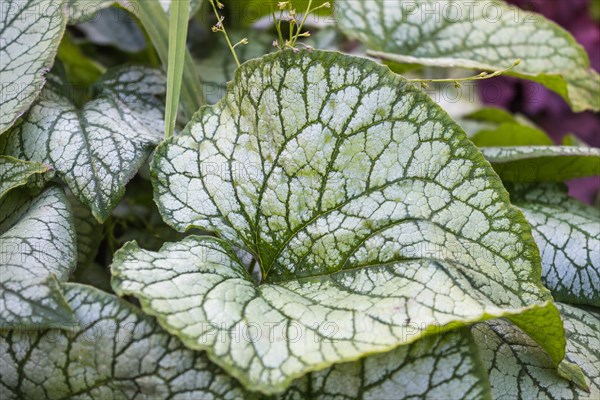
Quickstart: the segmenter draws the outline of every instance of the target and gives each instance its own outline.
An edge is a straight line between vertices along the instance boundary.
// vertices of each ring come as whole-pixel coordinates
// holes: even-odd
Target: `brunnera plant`
[[[600,151],[574,139],[559,147],[529,119],[480,105],[476,111],[450,115],[423,90],[434,84],[462,85],[503,74],[540,83],[562,96],[575,111],[600,111],[599,75],[590,68],[588,56],[568,33],[544,18],[496,1],[403,0],[262,2],[159,0],[3,0],[1,12],[0,219],[0,389],[1,398],[248,399],[599,398],[600,392],[600,211],[569,196],[564,181],[600,175]],[[138,40],[142,52],[126,52],[119,40]],[[235,17],[243,6],[252,7],[257,22]],[[325,28],[311,17],[334,11]],[[454,75],[456,68],[479,70],[475,75]],[[124,31],[139,33],[128,39],[117,35]]]

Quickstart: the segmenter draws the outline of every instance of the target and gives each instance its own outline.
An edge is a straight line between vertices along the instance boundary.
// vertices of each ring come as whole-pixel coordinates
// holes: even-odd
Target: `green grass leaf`
[[[167,77],[167,91],[165,121],[165,138],[173,137],[177,115],[185,62],[185,56],[187,49],[186,43],[188,27],[189,11],[189,0],[172,0],[170,17],[169,30],[168,56]]]
[[[161,4],[156,0],[122,0],[121,4],[137,16],[148,34],[161,60],[163,66],[167,67],[169,63],[169,20]],[[201,82],[197,75],[197,70],[189,51],[185,50],[183,72],[181,97],[182,109],[185,116],[190,120],[193,115],[204,103],[204,97]]]

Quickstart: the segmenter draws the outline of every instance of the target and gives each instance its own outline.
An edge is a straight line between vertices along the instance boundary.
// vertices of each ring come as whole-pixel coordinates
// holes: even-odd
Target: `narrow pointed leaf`
[[[65,295],[76,316],[76,321],[69,331],[43,330],[25,332],[13,331],[0,333],[0,391],[5,399],[131,399],[138,398],[161,399],[249,399],[237,382],[207,360],[204,354],[186,349],[178,340],[162,330],[154,321],[126,302],[91,287],[77,284],[65,284]]]
[[[6,156],[0,156],[0,199],[12,189],[27,185],[31,181],[33,176],[44,174],[50,171],[49,166],[39,163],[25,161]]]
[[[506,321],[496,320],[476,325],[473,329],[475,337],[479,345],[484,365],[488,372],[494,398],[558,399],[600,399],[600,342],[598,334],[600,330],[600,319],[597,314],[564,304],[556,303],[563,317],[567,338],[566,360],[581,367],[584,376],[582,386],[587,386],[587,390],[561,379],[555,368],[541,348],[519,329]]]
[[[168,48],[169,26],[169,19],[157,0],[121,0],[120,4],[136,16],[140,21],[147,33],[165,69],[168,64]],[[190,120],[193,115],[200,107],[204,102],[204,97],[203,90],[194,61],[190,53],[186,49],[184,58],[183,83],[181,95],[182,110],[184,115]]]
[[[521,208],[533,229],[533,234],[542,255],[542,279],[546,287],[550,289],[556,300],[571,303],[592,305],[600,308],[600,210],[582,203],[568,196],[565,186],[558,184],[519,185],[508,186],[512,203]]]
[[[170,17],[169,30],[169,40],[167,78],[167,92],[165,122],[165,139],[173,135],[178,111],[185,60],[185,54],[187,50],[187,39],[189,8],[189,0],[175,0]]]
[[[76,198],[88,207],[99,221],[105,221],[124,193],[126,183],[134,176],[147,157],[151,149],[161,140],[164,125],[163,102],[157,97],[164,94],[164,78],[158,71],[141,67],[127,67],[110,72],[96,85],[97,97],[79,109],[67,98],[63,96],[58,81],[48,84],[41,98],[13,129],[0,137],[0,152],[24,159],[48,164],[54,168],[59,176],[66,182]]]
[[[542,182],[562,182],[572,179],[600,175],[600,149],[587,147],[561,146],[512,146],[508,147],[485,147],[480,150],[492,165],[498,174],[504,181],[525,183]]]
[[[491,399],[491,394],[487,374],[481,365],[475,343],[469,331],[464,328],[456,331],[424,338],[411,345],[401,347],[388,353],[368,357],[356,362],[335,365],[329,369],[309,374],[304,378],[295,381],[288,391],[278,399],[285,400],[315,399],[370,400],[393,399]]]
[[[15,328],[38,328],[54,324],[65,324],[73,321],[72,311],[64,299],[57,280],[65,281],[75,266],[76,260],[76,249],[74,227],[67,199],[61,189],[52,186],[34,199],[23,190],[14,190],[0,200],[0,329]]]
[[[413,0],[388,1],[384,0],[341,0],[336,3],[336,20],[344,33],[365,43],[372,50],[371,55],[395,62],[443,67],[459,67],[491,71],[502,70],[510,66],[517,59],[521,59],[522,63],[507,74],[541,83],[564,97],[575,111],[600,110],[600,76],[591,68],[589,59],[585,51],[568,32],[538,14],[512,7],[499,0],[480,2],[467,1]]]
[[[540,280],[540,256],[523,215],[511,205],[498,177],[458,126],[424,94],[386,68],[368,60],[332,53],[316,51],[299,53],[283,52],[244,63],[224,98],[214,106],[203,108],[180,136],[163,143],[155,153],[151,168],[159,209],[168,223],[182,231],[196,226],[217,232],[232,245],[248,250],[258,260],[263,277],[260,286],[253,280],[227,244],[207,238],[189,238],[178,244],[166,244],[160,252],[145,252],[130,243],[118,255],[113,267],[115,291],[139,297],[146,312],[157,316],[161,324],[192,348],[208,350],[209,356],[246,384],[264,392],[281,392],[293,379],[311,371],[410,343],[444,325],[505,316],[524,327],[548,350],[557,364],[562,359],[564,344],[558,314]],[[254,324],[273,323],[278,340],[236,341],[229,329]],[[282,333],[289,324],[298,324],[305,333],[301,342],[291,343]],[[407,317],[419,325],[419,333],[408,338],[402,332]],[[321,341],[331,323],[338,327],[333,345]],[[215,322],[224,336],[218,340],[204,331]]]
[[[31,105],[40,92],[45,82],[45,74],[53,65],[57,50],[65,29],[67,18],[63,8],[64,0],[30,0],[26,1],[12,0],[2,0],[0,12],[0,73],[2,77],[0,81],[0,106],[2,110],[0,114],[0,134],[8,129]]]

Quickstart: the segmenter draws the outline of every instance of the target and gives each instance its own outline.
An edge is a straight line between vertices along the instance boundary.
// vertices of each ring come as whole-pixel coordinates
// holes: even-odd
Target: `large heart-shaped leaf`
[[[12,157],[0,156],[0,199],[12,189],[26,185],[34,180],[36,176],[40,176],[50,171],[50,167],[44,164],[19,160]]]
[[[534,399],[539,398],[560,400],[565,399],[600,399],[600,341],[598,333],[600,329],[600,318],[596,312],[587,311],[565,304],[557,303],[563,319],[567,337],[567,346],[566,359],[580,366],[585,376],[585,383],[588,387],[586,391],[558,378],[558,374],[547,355],[541,348],[519,329],[506,321],[496,320],[476,325],[473,331],[481,351],[481,355],[485,368],[488,372],[494,398],[503,399]]]
[[[263,275],[259,285],[252,279],[227,243],[216,239],[191,237],[179,243],[165,245],[160,252],[145,252],[130,243],[115,257],[113,286],[118,293],[138,296],[146,312],[157,316],[160,323],[192,348],[206,349],[212,359],[246,384],[264,392],[282,391],[295,376],[411,342],[445,325],[505,316],[520,324],[548,349],[557,363],[562,357],[564,344],[558,314],[540,280],[539,253],[522,214],[508,202],[508,197],[497,176],[458,126],[428,97],[388,69],[365,59],[318,51],[297,53],[283,52],[247,62],[240,68],[223,101],[200,110],[183,134],[160,145],[151,164],[156,199],[165,221],[182,231],[196,226],[219,233],[225,240],[254,254]],[[234,339],[234,331],[253,324],[273,330],[274,341],[267,336],[252,342]],[[293,324],[303,331],[302,340],[291,343],[284,335]],[[420,326],[417,333],[407,338],[404,326],[408,318]],[[334,333],[334,343],[322,340]]]
[[[336,4],[336,15],[339,26],[350,37],[359,39],[373,50],[371,54],[395,62],[446,67],[459,67],[493,71],[501,70],[509,66],[518,58],[523,62],[508,74],[538,82],[564,97],[575,111],[600,110],[600,76],[592,69],[586,52],[569,33],[540,15],[511,7],[499,0],[476,2],[465,0],[400,0],[396,1],[376,0],[338,0]]]
[[[80,108],[63,95],[63,86],[56,75],[48,84],[41,97],[27,114],[8,132],[0,137],[0,154],[7,154],[23,159],[50,164],[67,184],[77,199],[90,208],[94,216],[100,221],[105,220],[124,194],[125,185],[136,173],[147,157],[150,151],[161,139],[164,125],[163,103],[156,97],[164,93],[164,78],[159,71],[141,67],[126,67],[111,71],[96,84],[97,97]]]
[[[63,297],[57,280],[65,281],[76,264],[76,251],[74,227],[67,199],[61,189],[52,186],[37,197],[31,198],[24,189],[15,189],[0,200],[0,329],[13,328],[38,328],[50,325],[66,324],[73,322],[72,312]]]
[[[58,46],[63,35],[67,19],[63,9],[64,0],[2,0],[0,11],[0,97],[0,106],[2,110],[0,114],[0,134],[9,128],[31,105],[44,86],[46,73],[53,65]]]
[[[600,175],[600,149],[587,147],[563,146],[510,146],[508,147],[486,147],[481,149],[483,154],[503,180],[510,182],[530,183],[535,182],[563,182],[567,180],[584,177]]]
[[[25,332],[14,331],[0,333],[0,391],[5,399],[132,399],[136,398],[161,399],[238,399],[247,398],[238,383],[219,368],[209,362],[204,354],[188,350],[177,340],[162,330],[155,322],[127,303],[91,287],[77,284],[65,284],[65,295],[76,316],[76,323],[70,331],[44,330]]]
[[[533,229],[533,234],[542,254],[542,280],[557,300],[572,303],[600,306],[600,210],[582,203],[568,196],[566,186],[559,184],[519,185],[508,186],[512,203],[521,208]]]

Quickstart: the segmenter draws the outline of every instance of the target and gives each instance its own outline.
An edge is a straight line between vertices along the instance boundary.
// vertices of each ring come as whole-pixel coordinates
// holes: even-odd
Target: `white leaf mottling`
[[[563,342],[558,314],[540,281],[538,252],[522,214],[511,205],[498,177],[457,125],[424,94],[373,61],[314,50],[297,54],[287,51],[243,64],[223,101],[201,110],[181,135],[158,146],[151,166],[157,202],[165,221],[181,231],[197,226],[217,232],[229,243],[194,237],[165,247],[158,252],[145,252],[132,243],[119,253],[112,267],[116,292],[139,297],[145,309],[192,348],[207,350],[211,358],[247,385],[267,393],[283,391],[295,377],[376,352],[383,352],[414,341],[438,327],[457,322],[471,323],[486,317],[507,317],[527,330],[560,361]],[[254,324],[277,327],[276,339],[236,340],[231,330]],[[262,283],[256,284],[229,248],[230,243],[254,255],[262,271]],[[284,331],[297,324],[304,335],[298,343],[287,339]],[[335,342],[324,341],[324,326],[337,326]],[[406,319],[417,325],[414,335],[406,336]],[[219,334],[212,336],[202,329],[216,323]]]
[[[159,71],[142,67],[125,67],[111,71],[96,84],[99,95],[79,109],[68,98],[63,96],[61,83],[55,75],[43,91],[43,95],[26,115],[8,132],[0,137],[0,153],[10,155],[27,160],[45,163],[53,167],[57,173],[67,184],[77,199],[90,208],[94,216],[101,221],[105,220],[124,194],[126,184],[135,175],[153,147],[161,140],[164,122],[163,105],[158,96],[164,93],[165,84],[163,76]]]
[[[42,89],[45,82],[45,75],[52,66],[58,46],[65,30],[67,16],[63,11],[64,0],[2,0],[0,11],[0,104],[2,111],[0,115],[0,134],[8,129],[31,105]]]
[[[39,328],[52,324],[72,322],[71,311],[66,303],[58,286],[58,282],[67,280],[76,263],[75,233],[70,208],[67,200],[61,189],[52,186],[35,198],[28,195],[25,190],[14,190],[0,200],[0,316],[1,320],[0,329],[17,327],[24,328],[32,327]]]
[[[473,1],[465,0],[338,0],[336,4],[336,20],[341,30],[347,35],[363,42],[371,49],[374,56],[405,64],[419,64],[440,67],[458,67],[494,71],[501,70],[511,66],[519,58],[522,62],[507,74],[539,82],[563,96],[572,106],[575,111],[600,110],[600,76],[591,68],[589,59],[585,51],[567,31],[540,15],[511,6],[500,0]]]
[[[582,203],[573,198],[569,197],[564,186],[559,184],[509,185],[512,202],[522,209],[531,226],[542,257],[542,279],[546,287],[550,289],[555,299],[570,303],[600,306],[600,210]]]
[[[600,398],[600,340],[598,334],[600,330],[600,319],[597,313],[583,310],[566,304],[556,303],[563,319],[567,337],[566,360],[581,367],[590,391],[585,392],[566,380],[560,379],[555,366],[538,344],[513,325],[501,320],[492,321],[476,325],[472,330],[479,347],[483,363],[488,372],[494,398],[503,399],[513,399],[517,398],[562,400],[571,399],[587,399],[591,400]]]

